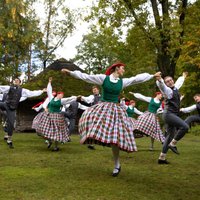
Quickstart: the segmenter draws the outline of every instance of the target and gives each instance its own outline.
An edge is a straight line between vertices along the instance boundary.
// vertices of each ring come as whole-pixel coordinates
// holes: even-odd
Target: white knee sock
[[[159,158],[161,160],[165,160],[166,158],[166,154],[161,152]]]
[[[115,145],[112,145],[112,149],[114,161],[115,168],[119,168],[120,167],[119,156],[119,147]]]
[[[170,143],[171,146],[176,146],[177,142],[174,138]]]

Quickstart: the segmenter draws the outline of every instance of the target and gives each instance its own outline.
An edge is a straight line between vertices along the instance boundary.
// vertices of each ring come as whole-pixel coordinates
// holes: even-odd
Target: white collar
[[[160,103],[160,100],[155,98],[154,99],[155,104],[156,103]]]
[[[109,77],[110,81],[114,83],[117,83],[120,78],[118,76],[117,78],[113,76],[113,75],[112,73]]]
[[[131,109],[135,108],[131,105],[127,106]]]

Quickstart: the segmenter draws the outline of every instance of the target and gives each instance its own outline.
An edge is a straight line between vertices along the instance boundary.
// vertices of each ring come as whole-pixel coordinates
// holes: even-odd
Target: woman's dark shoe
[[[117,177],[121,170],[121,165],[119,168],[115,168],[113,171],[112,175],[113,177]]]
[[[95,150],[95,147],[92,145],[88,145],[88,148],[92,150]]]
[[[53,148],[55,149],[51,150],[56,152],[60,150],[59,147],[55,147]]]
[[[9,148],[13,149],[14,147],[12,142],[8,142],[7,140],[7,146],[8,144]]]
[[[158,159],[158,164],[169,164],[171,163],[166,160],[167,159],[164,160]]]

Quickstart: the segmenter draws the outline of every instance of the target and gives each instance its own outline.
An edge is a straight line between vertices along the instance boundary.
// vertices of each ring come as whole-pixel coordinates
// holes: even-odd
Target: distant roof
[[[50,70],[59,70],[59,71],[64,68],[69,69],[71,71],[73,71],[78,70],[83,72],[84,71],[72,62],[70,61],[65,60],[67,59],[61,58],[57,60],[56,60],[45,69]]]

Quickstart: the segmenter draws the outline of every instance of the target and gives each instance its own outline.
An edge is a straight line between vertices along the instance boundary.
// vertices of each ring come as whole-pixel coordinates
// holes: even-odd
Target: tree
[[[46,21],[44,21],[42,30],[44,34],[43,40],[44,44],[41,51],[40,52],[40,57],[43,62],[43,68],[45,69],[48,62],[52,61],[55,56],[54,55],[55,50],[59,47],[62,46],[63,43],[70,33],[72,33],[75,28],[75,14],[71,14],[73,13],[64,5],[64,0],[44,0],[43,3],[45,7],[45,11],[46,17],[45,16]]]
[[[188,5],[188,0],[177,1],[161,0],[162,1],[152,0],[148,1],[140,0],[118,0],[112,1],[104,0],[100,0],[97,5],[93,7],[89,19],[97,19],[99,23],[102,27],[114,27],[119,31],[126,27],[128,33],[133,27],[138,28],[142,31],[144,37],[144,41],[150,43],[153,48],[152,52],[153,51],[156,56],[156,60],[155,64],[157,64],[158,68],[164,76],[166,75],[170,75],[174,77],[176,65],[181,53],[181,46],[183,43],[183,37],[185,33],[185,18]]]
[[[117,60],[118,56],[118,53],[117,53],[120,42],[118,41],[118,37],[114,34],[111,28],[106,29],[106,28],[98,30],[95,26],[91,27],[91,33],[84,35],[80,45],[76,47],[78,52],[74,60],[77,61],[77,64],[82,64],[83,62],[86,66],[85,70],[89,73],[93,72],[94,73],[98,73],[103,71],[106,67],[110,65]]]
[[[37,21],[31,16],[33,13],[31,9],[32,1],[27,1],[21,0],[17,1],[11,0],[2,0],[0,3],[0,43],[1,67],[1,71],[4,75],[3,80],[9,82],[11,77],[15,77],[20,75],[20,66],[22,66],[29,61],[29,49],[37,39],[40,33],[39,29],[37,29]]]
[[[188,14],[186,18],[187,27],[185,29],[185,38],[182,47],[182,53],[179,60],[178,59],[177,67],[179,75],[182,71],[188,71],[189,75],[187,79],[186,80],[186,84],[184,84],[182,91],[186,98],[183,99],[183,101],[186,105],[190,105],[194,94],[199,93],[200,77],[200,32],[199,28],[200,14],[199,16],[200,8],[200,2],[199,0],[194,3],[194,4],[189,6],[188,9]]]

